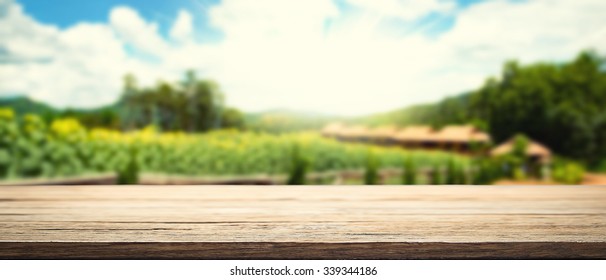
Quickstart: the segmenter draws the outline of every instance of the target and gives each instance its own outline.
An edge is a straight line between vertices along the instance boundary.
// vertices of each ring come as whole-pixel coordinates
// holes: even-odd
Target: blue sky
[[[83,21],[101,23],[107,23],[110,11],[117,6],[128,6],[134,8],[145,18],[159,23],[159,30],[162,35],[167,36],[170,28],[175,19],[179,10],[187,10],[191,11],[202,10],[218,3],[218,0],[131,0],[124,1],[120,0],[85,1],[73,0],[54,0],[51,6],[48,1],[32,0],[22,0],[18,2],[23,4],[25,11],[41,22],[56,25],[62,28],[65,28]],[[208,19],[205,13],[199,13],[194,19],[196,25],[202,27],[198,32],[206,35],[211,34],[215,37],[219,36],[218,31],[207,26]],[[203,39],[207,36],[199,36]]]
[[[132,7],[138,10],[143,17],[163,23],[162,31],[166,33],[174,20],[177,13],[180,9],[194,10],[219,4],[220,0],[173,0],[169,1],[163,0],[114,0],[92,1],[68,0],[55,0],[51,5],[48,1],[30,0],[21,0],[20,2],[23,6],[26,13],[30,14],[43,23],[55,24],[63,28],[68,27],[82,21],[99,22],[106,22],[109,13],[113,7],[123,5]],[[457,3],[460,7],[467,7],[483,0],[458,0]],[[341,7],[346,9],[352,6],[345,1],[334,1]],[[205,14],[200,14],[199,22],[203,24],[206,21]]]
[[[227,94],[228,103],[247,111],[258,111],[281,108],[349,115],[356,115],[382,111],[418,103],[435,101],[447,96],[479,87],[487,77],[497,75],[505,59],[516,59],[524,63],[570,59],[581,50],[591,48],[603,54],[606,43],[606,19],[602,11],[606,10],[606,0],[536,0],[532,1],[510,0],[308,0],[304,1],[272,0],[134,0],[76,1],[0,0],[0,96],[23,94],[58,107],[93,107],[114,102],[120,94],[121,78],[127,73],[135,74],[141,86],[152,86],[160,80],[177,81],[187,69],[194,69],[204,78],[216,80]]]
[[[47,1],[31,0],[18,1],[23,5],[25,12],[31,15],[42,23],[53,24],[65,29],[82,21],[103,23],[108,21],[108,15],[115,6],[127,6],[135,8],[144,18],[159,22],[159,31],[163,36],[167,36],[171,26],[174,21],[179,10],[203,10],[218,4],[221,0],[173,0],[169,1],[163,0],[114,0],[92,1],[66,0],[55,0],[51,6]],[[214,41],[220,39],[220,31],[208,26],[208,15],[201,12],[194,20],[195,24],[199,27],[198,31],[199,39],[204,40],[211,34]],[[442,19],[439,24],[427,32],[433,34],[438,34],[449,29],[453,25],[455,17],[450,16]],[[431,13],[416,20],[413,25],[420,25],[435,20],[442,15]],[[346,11],[356,12],[360,9],[342,0],[334,2],[341,8]],[[457,6],[462,9],[484,0],[456,0]],[[398,21],[394,19],[393,24],[400,28],[409,24],[398,25]],[[386,24],[391,23],[386,19]]]

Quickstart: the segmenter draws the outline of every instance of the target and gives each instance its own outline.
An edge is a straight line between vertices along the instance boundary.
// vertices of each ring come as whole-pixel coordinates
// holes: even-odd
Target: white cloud
[[[145,62],[132,59],[124,50],[124,43],[119,40],[111,26],[100,24],[80,23],[62,31],[56,27],[42,24],[37,22],[23,12],[21,6],[11,1],[4,0],[3,11],[0,16],[0,38],[4,38],[0,43],[0,49],[7,53],[5,61],[0,63],[0,95],[11,94],[26,94],[34,99],[46,102],[57,107],[73,106],[82,107],[91,107],[108,104],[115,101],[120,92],[123,74],[130,71],[140,73],[146,77],[155,78],[166,75]]]
[[[159,79],[174,80],[187,69],[196,69],[205,77],[217,80],[227,93],[229,103],[248,112],[280,107],[344,114],[359,114],[386,110],[416,103],[436,101],[442,97],[478,87],[487,76],[498,74],[505,59],[518,58],[523,62],[569,59],[582,49],[593,47],[606,52],[606,19],[601,11],[606,10],[606,0],[542,0],[519,2],[499,0],[480,3],[456,12],[449,1],[381,1],[349,0],[369,11],[367,16],[352,16],[340,11],[332,0],[297,1],[271,0],[225,0],[209,9],[210,24],[224,34],[223,40],[212,43],[194,42],[193,14],[181,10],[170,31],[170,39],[160,36],[157,23],[147,21],[131,8],[117,7],[110,13],[109,24],[91,24],[81,23],[64,30],[39,23],[23,13],[19,6],[10,2],[8,12],[0,13],[0,38],[11,38],[0,42],[0,93],[26,92],[39,99],[59,105],[90,106],[115,100],[120,92],[122,74],[132,72],[147,86]],[[383,30],[376,23],[380,14],[407,19],[414,19],[435,11],[455,13],[455,26],[436,37],[429,37],[420,32],[397,36]],[[133,46],[137,51],[157,57],[155,62],[125,51],[125,46]],[[2,64],[3,51],[9,53],[11,62]]]
[[[435,43],[450,49],[443,66],[451,68],[450,72],[467,72],[470,77],[475,76],[477,80],[488,75],[498,74],[504,60],[516,59],[524,63],[530,63],[543,60],[552,61],[560,61],[572,59],[580,50],[594,48],[602,52],[606,50],[606,38],[605,33],[606,19],[601,11],[606,10],[606,2],[597,0],[568,1],[562,0],[544,0],[512,3],[504,0],[498,0],[475,5],[459,14],[454,28],[439,38]]]
[[[223,55],[220,66],[223,71],[215,71],[214,75],[227,90],[231,102],[244,109],[259,110],[274,107],[286,107],[349,114],[374,112],[411,104],[438,100],[445,95],[454,94],[479,87],[487,76],[498,74],[504,60],[518,58],[525,62],[569,59],[583,48],[605,46],[603,38],[594,30],[596,26],[605,26],[606,18],[599,12],[606,9],[606,2],[598,0],[575,1],[546,0],[517,3],[506,1],[492,1],[478,4],[457,13],[454,27],[436,38],[430,38],[418,33],[402,37],[386,36],[378,29],[377,20],[391,16],[410,20],[419,18],[432,12],[454,12],[453,1],[381,1],[349,0],[354,4],[366,9],[370,15],[351,19],[330,9],[308,8],[325,13],[306,14],[307,8],[297,7],[305,16],[295,19],[288,10],[272,6],[269,1],[256,7],[248,1],[225,1],[211,12],[213,24],[225,33],[226,39],[219,48]],[[336,28],[322,28],[324,22],[336,19]],[[285,15],[274,18],[265,15]],[[591,42],[585,46],[582,41]],[[316,5],[327,3],[318,1]]]
[[[158,33],[158,25],[155,23],[148,23],[139,15],[137,11],[132,8],[120,6],[111,10],[109,20],[112,27],[124,42],[130,44],[139,50],[151,55],[161,57],[167,53],[169,47],[165,41]]]
[[[501,0],[484,3],[473,7],[459,15],[456,27],[442,38],[441,43],[455,47],[457,52],[468,57],[478,55],[493,62],[509,58],[519,58],[526,61],[531,61],[544,58],[555,59],[565,59],[569,57],[580,49],[594,46],[600,47],[597,41],[584,45],[585,38],[590,38],[598,31],[602,31],[606,23],[606,18],[602,12],[606,7],[606,3],[602,1],[556,1],[552,0],[532,1],[521,3],[513,3]]]
[[[308,6],[295,8],[284,6],[284,10],[268,5],[255,6],[246,1],[230,1],[218,6],[211,13],[215,25],[225,33],[226,40],[220,44],[221,58],[221,71],[211,72],[227,90],[230,102],[236,106],[251,110],[260,110],[275,107],[299,108],[337,113],[351,114],[384,110],[416,101],[426,101],[426,95],[419,95],[414,93],[425,92],[428,86],[417,83],[424,73],[440,65],[442,50],[428,39],[422,36],[395,38],[378,36],[373,17],[349,18],[337,23],[337,28],[326,28],[325,22],[340,20],[331,1],[318,1]],[[315,12],[301,18],[293,18],[293,10]],[[264,14],[282,16],[273,18]],[[435,86],[435,81],[428,84]]]
[[[411,0],[346,0],[351,4],[369,12],[377,13],[385,17],[395,17],[407,20],[414,20],[434,12],[443,13],[452,11],[456,6],[456,1],[450,0],[425,0],[421,1]]]
[[[186,42],[184,43],[190,42],[193,38],[192,39],[193,33],[193,19],[192,15],[188,12],[184,10],[180,10],[178,14],[177,18],[171,29],[170,33],[170,37],[179,42]]]
[[[28,16],[23,14],[21,6],[17,5],[11,0],[1,0],[0,5],[0,37],[1,47],[11,54],[13,59],[26,60],[40,60],[47,59],[56,51],[48,47],[53,41],[59,32],[58,28],[51,26],[38,25],[35,20]]]

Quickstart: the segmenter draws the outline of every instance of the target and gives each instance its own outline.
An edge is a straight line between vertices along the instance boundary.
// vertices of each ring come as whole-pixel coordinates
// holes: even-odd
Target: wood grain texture
[[[230,258],[382,258],[606,258],[606,186],[20,186],[4,187],[0,188],[0,258]]]
[[[412,243],[391,242],[387,243],[304,243],[282,242],[137,242],[116,243],[106,242],[47,242],[4,243],[0,242],[0,259],[182,259],[274,259],[278,260],[301,259],[334,259],[338,260],[359,259],[605,259],[606,243],[548,242],[531,242],[455,243],[418,242]]]

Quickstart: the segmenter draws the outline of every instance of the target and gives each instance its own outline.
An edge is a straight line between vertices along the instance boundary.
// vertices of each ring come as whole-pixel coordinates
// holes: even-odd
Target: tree
[[[603,147],[606,143],[600,140],[600,117],[606,109],[606,76],[603,59],[591,52],[581,52],[573,62],[559,64],[543,63],[522,66],[515,62],[506,62],[500,79],[491,79],[480,89],[472,93],[474,101],[468,109],[480,119],[487,120],[489,132],[497,142],[503,141],[517,133],[522,133],[545,144],[557,153],[593,164],[606,156]]]
[[[525,160],[526,158],[526,153],[528,148],[529,142],[529,140],[525,135],[521,134],[517,134],[514,138],[513,143],[512,152],[511,152],[513,156],[521,160]]]
[[[244,117],[242,113],[238,110],[234,108],[226,108],[222,113],[222,122],[221,126],[225,128],[236,128],[240,129],[244,128]]]
[[[243,117],[238,111],[225,106],[225,97],[219,86],[215,82],[207,80],[198,80],[194,71],[187,71],[185,80],[180,83],[170,83],[161,81],[154,87],[141,89],[137,87],[135,78],[130,74],[125,77],[123,93],[119,103],[124,129],[130,129],[141,128],[152,124],[163,130],[173,131],[177,130],[196,131],[205,131],[225,127],[243,127]]]

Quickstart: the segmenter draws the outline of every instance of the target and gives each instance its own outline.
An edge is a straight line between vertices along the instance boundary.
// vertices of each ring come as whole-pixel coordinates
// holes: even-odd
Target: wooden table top
[[[17,186],[2,186],[0,190],[0,258],[175,258],[228,259],[251,258],[391,258],[606,258],[606,186]]]

